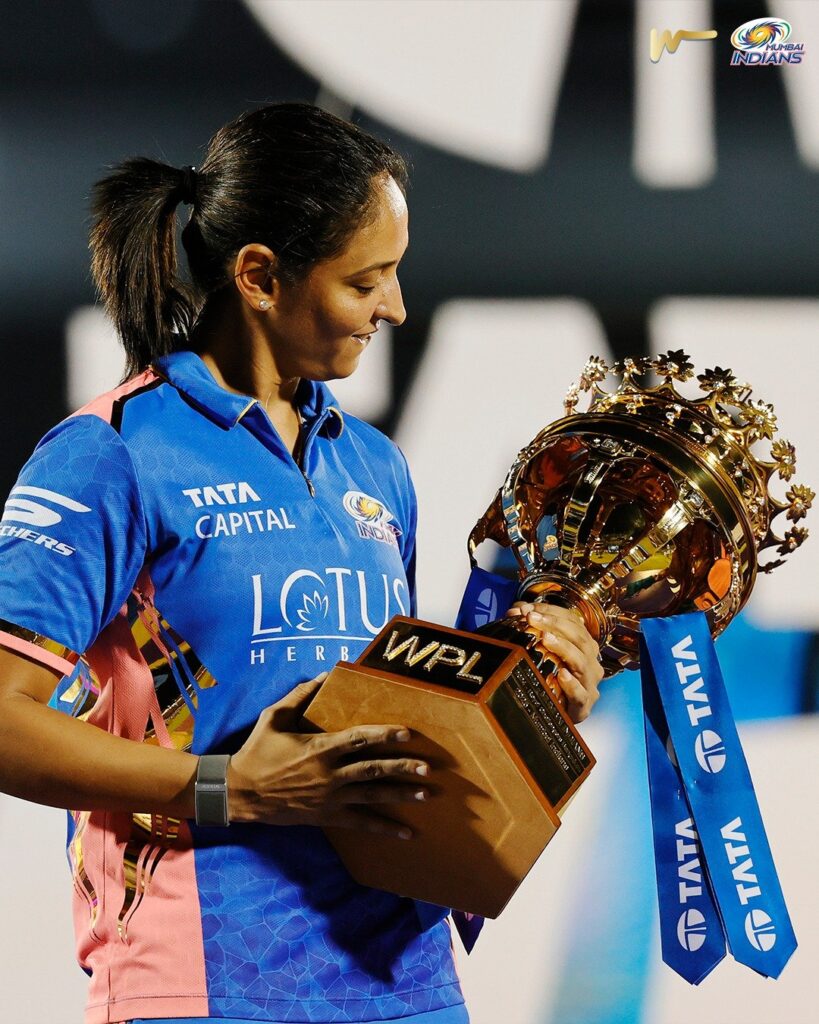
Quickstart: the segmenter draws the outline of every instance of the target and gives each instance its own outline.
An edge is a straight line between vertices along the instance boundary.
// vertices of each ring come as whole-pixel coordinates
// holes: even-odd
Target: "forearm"
[[[103,810],[161,814],[181,819],[194,817],[194,785],[198,759],[195,755],[114,736],[87,722],[72,718],[29,697],[20,694],[6,696],[0,703],[0,791],[36,803],[75,810]]]

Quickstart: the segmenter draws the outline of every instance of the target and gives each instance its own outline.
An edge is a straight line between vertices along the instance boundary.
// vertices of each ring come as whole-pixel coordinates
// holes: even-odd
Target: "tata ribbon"
[[[724,957],[726,940],[732,957],[763,975],[777,978],[796,948],[797,943],[777,875],[744,753],[740,743],[705,613],[698,612],[643,621],[640,657],[663,960],[686,980],[697,985]]]

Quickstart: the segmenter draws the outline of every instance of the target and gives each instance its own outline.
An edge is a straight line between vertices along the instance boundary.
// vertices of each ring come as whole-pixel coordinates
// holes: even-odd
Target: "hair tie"
[[[193,205],[196,200],[197,174],[194,166],[187,165],[180,169],[183,176],[180,185],[180,198],[182,202],[188,205]]]

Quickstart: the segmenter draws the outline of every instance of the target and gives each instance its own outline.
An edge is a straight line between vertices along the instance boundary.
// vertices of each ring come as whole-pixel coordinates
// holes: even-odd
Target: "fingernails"
[[[408,840],[412,838],[412,834],[411,830],[407,829],[401,829],[398,833],[398,837],[403,840]]]
[[[321,673],[316,677],[315,676],[315,681],[322,682],[328,677],[329,673],[330,672],[326,671]]]
[[[424,776],[428,775],[429,770],[428,765],[423,764],[416,767],[416,773],[420,775]]]
[[[409,741],[410,737],[410,733],[407,729],[402,729],[395,734],[395,739],[399,742],[405,742]]]
[[[416,800],[421,801],[426,800],[427,796],[426,792],[424,790],[420,790],[415,792],[414,797]]]
[[[534,611],[529,613],[528,617],[530,621],[542,622],[545,621],[545,617],[541,613]]]
[[[543,640],[553,642],[557,640],[557,638],[554,633],[548,632],[543,633]]]

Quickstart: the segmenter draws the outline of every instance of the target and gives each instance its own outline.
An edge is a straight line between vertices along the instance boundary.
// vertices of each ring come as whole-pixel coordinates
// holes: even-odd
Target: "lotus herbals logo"
[[[791,24],[781,19],[763,18],[749,21],[739,26],[732,34],[731,41],[735,51],[732,55],[730,62],[732,66],[744,65],[749,66],[788,64],[798,64],[802,62],[804,51],[804,43],[790,42]]]
[[[402,533],[392,522],[393,516],[379,500],[359,491],[347,491],[343,498],[343,507],[355,521],[358,533],[363,538],[377,541],[397,547],[397,538]]]

